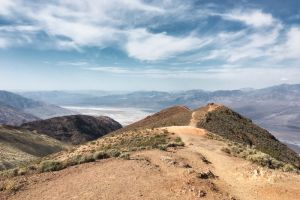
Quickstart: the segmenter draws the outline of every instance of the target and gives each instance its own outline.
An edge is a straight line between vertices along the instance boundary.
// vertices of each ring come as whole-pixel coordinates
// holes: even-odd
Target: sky
[[[285,83],[294,84],[300,82],[300,0],[175,0],[46,0],[0,0],[0,89],[11,90],[122,90],[130,91],[139,90],[155,90],[166,91],[195,89],[216,90],[220,89],[259,88]]]

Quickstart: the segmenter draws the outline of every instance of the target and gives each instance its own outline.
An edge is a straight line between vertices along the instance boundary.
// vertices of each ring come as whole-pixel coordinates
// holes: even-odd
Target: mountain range
[[[11,92],[5,91],[0,91],[0,124],[15,125],[19,125],[26,122],[34,121],[38,119],[45,119],[53,117],[67,115],[76,114],[76,112],[65,109],[55,105],[46,103],[39,101],[33,100]]]
[[[283,141],[287,143],[300,153],[300,84],[291,85],[284,84],[260,89],[223,90],[213,91],[195,90],[172,92],[145,91],[126,93],[118,93],[108,95],[102,91],[86,92],[83,94],[79,92],[60,92],[58,98],[57,92],[27,92],[19,93],[27,97],[43,100],[49,103],[55,103],[59,105],[74,106],[92,106],[125,107],[132,107],[150,110],[154,113],[163,108],[176,105],[186,105],[191,108],[195,108],[202,105],[212,102],[223,104],[251,119],[256,123],[270,131]]]

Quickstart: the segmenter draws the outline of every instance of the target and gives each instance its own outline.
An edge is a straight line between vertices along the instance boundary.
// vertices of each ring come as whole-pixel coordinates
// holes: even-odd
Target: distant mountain
[[[32,121],[36,120],[40,119],[30,114],[28,114],[24,112],[21,110],[16,109],[10,106],[4,104],[0,102],[0,124],[13,125],[19,125],[23,123]]]
[[[286,142],[292,146],[295,150],[295,145],[300,147],[300,84],[290,85],[284,84],[271,87],[260,89],[223,90],[215,91],[194,90],[175,92],[144,91],[122,94],[118,94],[99,96],[92,95],[88,93],[82,94],[80,92],[76,93],[76,100],[70,101],[68,100],[64,101],[62,97],[60,103],[63,105],[75,106],[114,107],[132,107],[152,110],[152,112],[156,112],[166,107],[178,105],[186,105],[191,108],[196,108],[200,105],[205,105],[210,102],[214,102],[226,105],[245,116],[251,119],[256,123],[272,132],[274,134],[281,140]],[[48,94],[46,91],[45,94],[38,93],[42,96]],[[48,102],[54,101],[50,97]],[[47,102],[47,98],[43,99]],[[31,96],[35,93],[33,92]]]
[[[72,144],[81,144],[88,141],[94,140],[109,133],[123,127],[119,123],[108,117],[96,117],[81,115],[73,115],[71,116],[58,117],[45,120],[41,120],[27,123],[23,124],[21,127],[32,131],[36,131],[43,134],[47,135],[61,141]]]
[[[3,119],[1,123],[6,124],[10,124],[17,125],[28,121],[32,121],[40,118],[44,119],[59,116],[75,114],[75,112],[53,105],[44,103],[39,101],[32,100],[11,92],[4,91],[0,91],[0,107],[1,105],[0,115]]]
[[[9,126],[0,126],[0,170],[8,169],[15,167],[20,164],[24,164],[25,163],[47,155],[53,153],[63,150],[68,146],[54,139],[47,136],[43,135],[20,128]]]
[[[75,105],[83,103],[90,100],[91,99],[104,96],[115,94],[124,94],[124,92],[118,92],[98,91],[91,91],[87,90],[85,91],[39,91],[23,92],[19,92],[17,93],[21,95],[28,98],[33,99],[51,104],[63,106],[66,105]]]

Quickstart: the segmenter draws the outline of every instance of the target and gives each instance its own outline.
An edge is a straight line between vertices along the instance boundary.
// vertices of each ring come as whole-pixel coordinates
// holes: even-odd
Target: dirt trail
[[[231,157],[220,150],[225,144],[222,142],[208,139],[204,137],[205,133],[205,130],[192,127],[185,129],[182,127],[165,127],[171,132],[173,132],[180,136],[187,146],[187,150],[191,152],[198,152],[204,155],[212,164],[214,172],[218,176],[220,181],[219,184],[230,193],[238,197],[238,199],[253,200],[278,200],[285,200],[300,199],[300,176],[295,174],[279,172],[280,171],[269,170],[262,168],[240,158]]]
[[[197,124],[201,118],[203,118],[207,112],[211,112],[215,110],[220,107],[221,107],[221,105],[215,104],[209,104],[209,105],[204,108],[206,109],[203,109],[197,110],[192,113],[192,116],[190,121],[189,126],[196,127],[197,127]]]
[[[223,193],[220,191],[215,191],[215,187],[213,183],[207,180],[202,180],[196,177],[192,170],[200,170],[205,167],[198,154],[189,152],[184,149],[180,149],[176,153],[156,150],[139,152],[132,155],[133,160],[110,159],[92,163],[84,164],[53,173],[48,173],[40,174],[30,178],[30,182],[25,189],[8,198],[16,200],[59,200],[68,199],[73,200],[77,199],[100,200],[136,200],[141,199],[162,200],[166,199],[177,200],[181,200],[185,199],[194,200],[199,199],[199,196],[205,194],[205,199],[216,200],[230,199],[227,193]],[[193,169],[185,165],[188,164],[193,166]]]
[[[8,199],[15,200],[61,200],[65,199],[76,200],[128,200],[148,199],[155,200],[195,200],[201,198],[209,200],[231,200],[235,199],[244,200],[292,200],[300,199],[300,175],[264,169],[242,159],[229,156],[220,150],[224,146],[223,142],[209,139],[205,137],[206,130],[190,126],[173,126],[161,128],[180,136],[185,144],[185,148],[173,149],[169,149],[170,151],[153,150],[131,153],[131,160],[114,159],[110,159],[74,166],[58,172],[38,174],[27,177],[26,186],[14,195],[8,197]],[[197,177],[198,174],[209,170],[218,177],[216,179],[212,178],[202,179]]]

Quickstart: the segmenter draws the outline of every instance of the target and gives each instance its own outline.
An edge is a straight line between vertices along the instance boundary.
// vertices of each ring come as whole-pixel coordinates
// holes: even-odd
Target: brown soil
[[[205,111],[198,110],[194,112],[189,126],[167,126],[160,129],[163,130],[167,129],[170,133],[181,138],[186,146],[182,148],[169,148],[168,151],[153,150],[143,151],[132,153],[130,160],[115,159],[109,159],[67,168],[59,172],[38,174],[20,178],[25,180],[26,185],[13,195],[8,196],[4,193],[0,193],[0,199],[25,200],[38,200],[42,199],[47,200],[73,199],[104,200],[127,200],[144,199],[163,200],[167,199],[176,200],[191,200],[195,199],[222,200],[232,200],[236,199],[245,200],[287,200],[300,199],[300,178],[299,174],[281,172],[260,167],[243,159],[231,156],[220,150],[226,145],[222,142],[206,138],[206,129],[196,128],[193,123],[193,119],[200,117]],[[213,110],[217,107],[213,106],[207,109]]]
[[[224,146],[223,142],[208,139],[202,136],[206,134],[204,129],[197,130],[195,127],[193,131],[189,128],[190,131],[184,132],[181,127],[176,128],[171,126],[170,130],[180,136],[187,146],[187,150],[194,153],[198,152],[205,156],[212,164],[214,170],[220,181],[219,185],[223,185],[223,189],[234,195],[239,199],[252,200],[256,199],[259,200],[263,199],[266,200],[283,200],[300,199],[300,176],[296,174],[280,172],[280,171],[266,169],[253,164],[243,159],[229,156],[220,150]],[[202,135],[198,132],[204,133]]]

